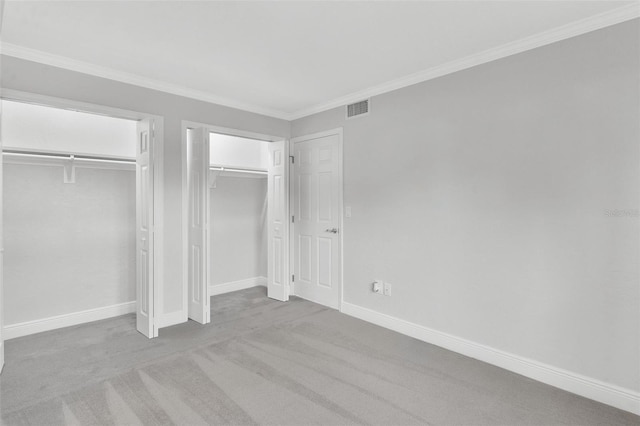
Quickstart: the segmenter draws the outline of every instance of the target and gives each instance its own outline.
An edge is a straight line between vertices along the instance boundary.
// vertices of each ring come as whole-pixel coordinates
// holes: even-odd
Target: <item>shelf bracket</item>
[[[64,172],[63,181],[65,184],[70,183],[76,183],[75,174],[75,157],[74,155],[70,155],[69,160],[65,162],[64,167]]]
[[[211,188],[215,189],[217,184],[217,180],[220,175],[224,170],[224,167],[222,167],[218,170],[209,170],[208,179],[208,187]]]

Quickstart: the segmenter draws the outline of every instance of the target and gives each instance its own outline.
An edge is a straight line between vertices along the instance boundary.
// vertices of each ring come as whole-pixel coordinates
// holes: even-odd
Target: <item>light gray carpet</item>
[[[264,288],[256,288],[212,298],[212,323],[204,327],[192,322],[161,330],[160,338],[149,341],[135,331],[135,318],[131,315],[7,341],[5,372],[0,376],[2,420],[7,425],[81,424],[120,425],[146,424],[331,425],[351,424],[500,425],[640,425],[639,417],[574,395],[341,314],[318,305],[295,298],[287,304],[267,299]]]

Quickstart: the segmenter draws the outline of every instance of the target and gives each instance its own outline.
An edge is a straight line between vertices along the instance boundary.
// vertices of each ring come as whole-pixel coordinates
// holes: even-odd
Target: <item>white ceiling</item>
[[[593,27],[590,22],[626,9],[625,19],[629,19],[628,6],[634,1],[504,1],[340,2],[104,1],[10,1],[5,4],[2,40],[3,53],[109,77],[278,117],[291,119],[365,96],[436,76],[437,70],[456,69],[449,64],[463,64],[491,49],[511,53],[505,46],[543,33],[536,43],[519,43],[527,48],[554,41],[548,34],[554,31],[557,39],[572,35],[567,26],[582,20],[581,33]],[[484,62],[495,57],[485,54]]]

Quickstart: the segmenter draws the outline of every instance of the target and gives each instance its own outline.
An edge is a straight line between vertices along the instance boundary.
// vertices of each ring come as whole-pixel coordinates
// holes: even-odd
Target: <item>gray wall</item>
[[[76,184],[63,184],[63,167],[4,164],[4,238],[5,256],[4,269],[5,325],[13,324],[127,302],[135,301],[135,213],[135,171],[76,168]]]
[[[266,217],[267,179],[260,179],[236,177],[219,177],[216,182],[216,188],[210,189],[210,203],[211,245],[210,284],[214,285],[258,277],[266,277],[267,273]]]
[[[343,107],[292,122],[292,137],[343,126],[345,205],[353,207],[353,217],[344,221],[344,295],[345,301],[493,347],[634,390],[640,390],[640,296],[638,266],[639,252],[639,83],[639,21],[635,20],[372,98],[370,116],[345,121]],[[370,284],[376,278],[394,284],[391,298],[371,294]]]
[[[276,136],[289,137],[290,123],[284,120],[272,118],[123,83],[10,57],[2,56],[0,85],[5,89],[11,89],[159,115],[165,118],[164,164],[165,182],[164,217],[164,283],[163,294],[164,306],[160,307],[161,314],[167,315],[182,310],[183,303],[182,262],[182,217],[181,120],[188,120]]]

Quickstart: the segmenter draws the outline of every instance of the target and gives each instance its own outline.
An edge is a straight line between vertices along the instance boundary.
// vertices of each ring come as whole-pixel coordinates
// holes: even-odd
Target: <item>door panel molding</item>
[[[289,146],[286,140],[272,142],[269,147],[268,186],[267,192],[268,200],[267,226],[268,230],[268,267],[267,282],[268,297],[282,301],[288,301],[290,293],[290,264],[289,260],[290,244],[289,229],[290,219],[288,214],[289,208]]]
[[[155,325],[154,280],[154,230],[153,191],[154,187],[153,174],[154,149],[155,143],[153,132],[153,120],[145,119],[138,122],[137,131],[136,162],[136,298],[137,302],[136,313],[136,326],[138,331],[147,337],[152,338],[157,336],[157,329]]]
[[[343,151],[343,127],[296,137],[291,139],[291,150],[295,158],[290,175],[290,216],[295,217],[294,223],[290,223],[290,262],[296,281],[292,284],[291,294],[302,296],[304,285],[314,281],[326,288],[337,283],[339,287],[337,305],[338,309],[342,311],[344,287],[344,212]],[[295,195],[296,186],[304,186],[311,187],[312,183],[304,172],[298,173],[301,169],[310,166],[314,161],[312,151],[296,150],[296,144],[327,138],[335,135],[338,139],[337,158],[337,169],[339,184],[337,185],[338,217],[333,218],[331,212],[317,205],[320,198],[330,200],[332,188],[329,182],[318,182],[322,179],[318,176],[315,185],[319,192],[317,201],[307,197]],[[297,215],[302,213],[301,219],[308,219],[308,213],[315,208],[317,214],[322,216],[318,222],[326,225],[327,236],[323,235],[314,242],[310,237],[295,231],[302,224]],[[319,271],[319,255],[322,250],[326,257],[330,255],[326,240],[331,238],[331,234],[335,235],[340,253],[338,257],[339,265],[335,274],[328,275]],[[324,167],[332,163],[332,149],[318,147],[315,162],[320,167]],[[313,260],[310,252],[313,248],[317,255]],[[336,234],[331,232],[337,222]],[[326,172],[320,172],[316,174],[321,175]],[[305,255],[307,259],[303,261]]]
[[[208,324],[210,320],[210,300],[208,292],[209,258],[210,253],[209,246],[209,190],[208,181],[209,159],[209,131],[201,126],[192,130],[187,140],[187,162],[189,207],[187,240],[188,244],[188,317],[202,324]]]

